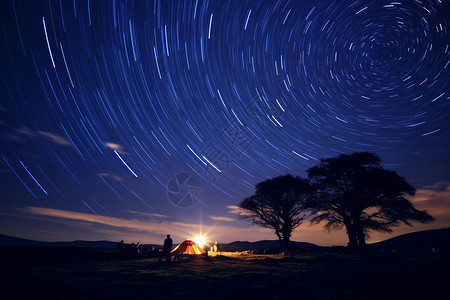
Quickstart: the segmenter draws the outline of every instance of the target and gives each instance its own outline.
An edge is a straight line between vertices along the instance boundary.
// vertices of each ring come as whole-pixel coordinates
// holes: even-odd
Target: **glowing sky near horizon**
[[[359,151],[374,151],[381,157],[384,167],[395,170],[418,189],[447,192],[450,180],[450,84],[450,2],[446,0],[422,1],[154,1],[9,1],[0,2],[0,155],[0,232],[35,239],[117,238],[126,233],[149,237],[149,241],[163,239],[167,233],[180,238],[217,228],[215,238],[241,239],[238,228],[245,228],[230,208],[252,194],[254,185],[265,179],[289,173],[301,176],[321,158]],[[167,229],[183,228],[183,233],[167,232],[158,223],[168,225]],[[188,184],[175,193],[180,180]],[[446,206],[430,201],[430,208]],[[193,201],[181,197],[190,191]],[[144,222],[133,225],[118,220]],[[266,239],[276,237],[269,232]]]

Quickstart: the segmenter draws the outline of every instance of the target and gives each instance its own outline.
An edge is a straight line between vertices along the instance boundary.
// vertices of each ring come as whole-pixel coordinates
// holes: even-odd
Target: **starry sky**
[[[169,232],[177,242],[201,233],[220,241],[276,239],[270,230],[252,226],[236,217],[236,205],[254,192],[255,183],[287,173],[304,177],[307,169],[318,164],[319,159],[357,151],[373,151],[380,156],[384,167],[396,171],[417,188],[417,196],[411,199],[418,209],[426,209],[438,219],[433,224],[396,228],[395,233],[450,226],[450,75],[450,4],[449,0],[279,1],[195,1],[108,1],[80,0],[18,1],[0,1],[0,233],[46,241],[97,240],[104,239],[160,243]],[[346,245],[345,232],[327,232],[319,225],[311,226],[306,222],[294,232],[293,239],[325,245]],[[389,236],[373,234],[372,241]]]

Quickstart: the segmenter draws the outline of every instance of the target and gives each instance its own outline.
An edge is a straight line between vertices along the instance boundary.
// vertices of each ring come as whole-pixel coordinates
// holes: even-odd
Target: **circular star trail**
[[[378,153],[386,167],[395,170],[418,187],[450,179],[448,171],[450,142],[449,127],[450,4],[447,0],[417,1],[79,1],[1,1],[1,62],[0,66],[1,114],[1,206],[4,211],[19,207],[39,206],[109,216],[121,216],[122,212],[139,211],[171,215],[187,221],[192,210],[201,208],[206,214],[225,215],[228,208],[252,193],[254,185],[264,179],[288,173],[305,176],[305,170],[317,164],[321,158],[359,151],[372,151]],[[167,198],[168,183],[179,173],[195,176],[202,195],[191,208],[179,208]]]

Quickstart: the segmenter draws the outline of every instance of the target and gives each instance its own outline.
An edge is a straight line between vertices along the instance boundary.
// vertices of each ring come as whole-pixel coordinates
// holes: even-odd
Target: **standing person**
[[[213,251],[220,254],[220,246],[218,242],[216,240],[215,243],[213,246]]]
[[[122,240],[117,244],[116,248],[120,250],[124,248],[124,241]]]
[[[166,261],[170,261],[170,254],[172,247],[173,243],[171,237],[170,239],[170,234],[168,234],[166,239],[164,240],[163,251],[162,256],[163,254],[166,258]],[[160,255],[159,261],[161,261],[162,257]]]

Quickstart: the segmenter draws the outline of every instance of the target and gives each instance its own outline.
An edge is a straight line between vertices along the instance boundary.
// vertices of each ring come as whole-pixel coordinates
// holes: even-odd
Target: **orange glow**
[[[196,255],[205,254],[205,251],[198,245],[193,241],[189,240],[185,240],[185,241],[181,243],[170,252],[176,256],[179,255]]]
[[[197,236],[193,238],[193,240],[200,248],[204,248],[203,247],[205,243],[205,237],[203,236]]]

